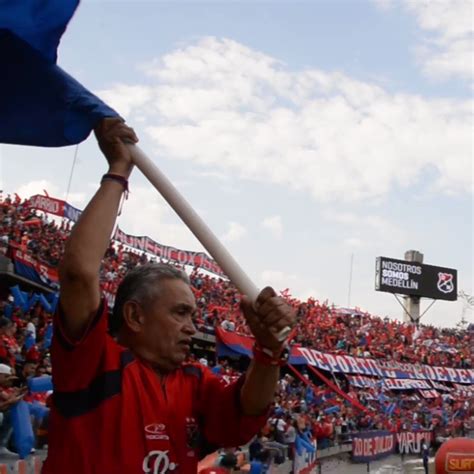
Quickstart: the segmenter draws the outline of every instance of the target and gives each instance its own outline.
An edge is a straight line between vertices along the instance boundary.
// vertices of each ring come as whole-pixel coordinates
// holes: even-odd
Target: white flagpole
[[[259,290],[228,251],[211,230],[169,180],[140,148],[136,145],[128,145],[131,150],[134,163],[163,197],[179,216],[213,258],[242,294],[247,295],[254,303],[259,293]],[[290,334],[292,328],[286,327],[279,332],[278,339],[282,341]]]

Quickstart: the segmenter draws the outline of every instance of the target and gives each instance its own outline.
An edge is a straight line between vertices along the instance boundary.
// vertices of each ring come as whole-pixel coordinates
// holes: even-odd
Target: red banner
[[[34,209],[61,217],[65,216],[64,215],[65,201],[41,195],[33,195],[28,201],[29,207]]]
[[[123,244],[133,248],[172,262],[184,265],[196,266],[220,276],[225,276],[217,263],[204,253],[194,252],[163,245],[146,236],[135,236],[127,234],[122,231],[117,227],[113,239]]]

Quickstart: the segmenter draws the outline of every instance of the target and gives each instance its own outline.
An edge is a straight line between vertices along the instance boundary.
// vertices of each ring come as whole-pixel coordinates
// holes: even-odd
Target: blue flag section
[[[0,0],[0,29],[5,29],[10,31],[36,49],[47,60],[51,62],[56,62],[57,56],[57,50],[61,37],[64,32],[69,21],[73,15],[80,1],[77,0]]]
[[[99,120],[105,117],[116,117],[117,113],[56,65],[57,49],[62,35],[80,0],[0,0],[0,60],[1,64],[0,85],[0,143],[53,147],[76,144],[86,139]]]
[[[0,143],[53,147],[76,144],[86,139],[99,120],[105,117],[114,117],[119,115],[55,64],[46,60],[41,54],[27,43],[6,30],[0,30],[0,56],[2,63],[2,73],[0,77]]]

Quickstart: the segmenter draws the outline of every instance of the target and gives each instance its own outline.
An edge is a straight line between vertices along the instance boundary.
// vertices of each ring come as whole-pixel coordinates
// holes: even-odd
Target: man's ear
[[[123,306],[123,319],[124,323],[132,332],[137,333],[141,332],[145,321],[145,316],[142,308],[135,300],[131,300],[126,302]]]

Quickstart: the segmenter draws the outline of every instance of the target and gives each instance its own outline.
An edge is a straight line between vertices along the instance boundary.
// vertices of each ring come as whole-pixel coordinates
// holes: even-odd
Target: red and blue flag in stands
[[[79,0],[0,0],[0,58],[2,70],[0,76],[0,143],[55,147],[75,144],[85,140],[98,121],[103,118],[119,115],[59,67],[56,63],[58,45],[68,23],[79,4]]]
[[[218,357],[238,357],[243,355],[251,358],[254,343],[254,339],[248,336],[244,336],[236,333],[223,330],[220,328],[216,328],[216,348]],[[293,365],[306,365],[307,363],[306,359],[300,354],[296,347],[292,347],[290,354],[289,362]]]

